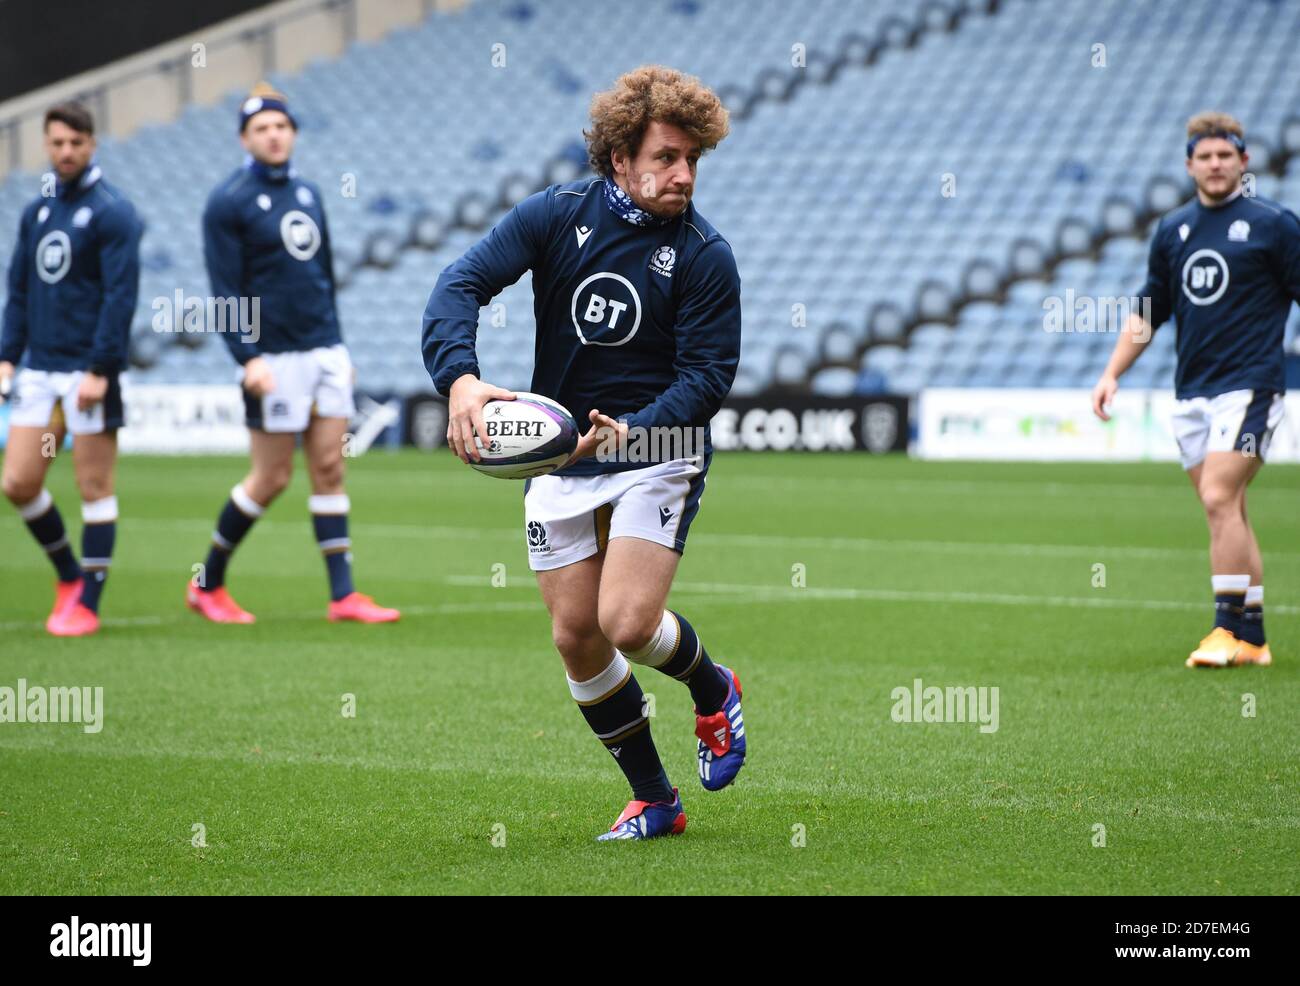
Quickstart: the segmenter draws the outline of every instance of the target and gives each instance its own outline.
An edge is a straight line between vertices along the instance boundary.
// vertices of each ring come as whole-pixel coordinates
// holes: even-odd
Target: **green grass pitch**
[[[903,893],[1276,894],[1296,891],[1300,854],[1300,467],[1269,466],[1250,492],[1251,516],[1264,545],[1272,667],[1192,672],[1181,663],[1210,623],[1205,524],[1178,466],[942,464],[863,456],[717,455],[670,603],[692,618],[713,656],[736,667],[745,684],[750,760],[732,789],[710,794],[698,787],[690,697],[681,685],[643,668],[637,678],[655,698],[654,737],[690,818],[685,835],[641,844],[593,842],[628,800],[624,780],[571,701],[523,548],[521,486],[480,476],[443,453],[370,454],[350,466],[357,587],[406,612],[398,626],[328,625],[324,567],[311,537],[303,469],[235,556],[228,584],[259,620],[254,627],[213,627],[183,608],[183,585],[244,462],[233,458],[126,458],[118,467],[122,523],[98,638],[56,641],[41,631],[54,576],[12,510],[0,524],[0,684],[103,686],[104,730],[89,736],[76,724],[0,723],[0,894],[339,893]],[[893,722],[891,691],[913,682],[999,688],[999,725]],[[78,544],[80,525],[69,460],[57,462],[49,484]],[[356,717],[342,715],[344,693],[356,696]]]

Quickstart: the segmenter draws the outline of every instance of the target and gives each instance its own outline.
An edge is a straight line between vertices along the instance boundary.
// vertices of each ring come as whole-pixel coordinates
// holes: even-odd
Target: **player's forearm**
[[[239,299],[245,296],[241,263],[232,260],[228,251],[213,248],[212,244],[214,237],[209,233],[209,243],[205,256],[211,294],[214,299]],[[242,366],[255,357],[263,354],[257,342],[261,336],[261,326],[245,322],[251,310],[243,304],[236,304],[235,309],[240,320],[236,331],[226,331],[221,333],[224,342],[238,364]],[[257,310],[260,318],[260,306]]]
[[[126,365],[129,349],[129,326],[115,339],[110,339],[98,332],[84,368],[104,375],[121,371]]]
[[[232,332],[224,332],[222,336],[233,357],[240,366],[246,365],[250,360],[262,355],[260,347],[251,341],[251,335],[247,333],[243,334]]]
[[[1133,314],[1129,316],[1120,334],[1103,375],[1118,379],[1130,368],[1151,341],[1153,331],[1150,325],[1138,315]]]
[[[87,367],[102,373],[117,372],[125,367],[129,348],[130,333],[137,303],[140,273],[139,248],[142,228],[127,204],[106,211],[98,227],[100,240],[99,257],[104,291]]]
[[[524,217],[525,206],[530,212],[545,211],[546,193],[537,193],[516,207],[481,240],[441,272],[427,303],[423,319],[422,351],[427,371],[439,393],[449,395],[451,386],[458,377],[468,374],[479,376],[476,343],[480,309],[521,277],[533,265],[537,239]]]
[[[134,315],[135,301],[134,291],[129,296],[111,297],[104,304],[96,327],[86,368],[92,367],[105,372],[118,372],[124,368],[128,359],[131,323]]]
[[[714,365],[700,371],[685,373],[659,397],[655,401],[625,418],[629,427],[649,428],[653,427],[707,425],[720,408],[734,381],[737,362]]]
[[[20,235],[18,248],[11,261],[8,276],[8,298],[4,309],[2,327],[0,331],[0,361],[7,361],[16,364],[26,349],[28,330],[26,286],[24,282],[26,267],[25,252],[22,248],[23,239]]]
[[[440,277],[427,305],[423,320],[421,348],[426,368],[437,391],[449,395],[451,386],[457,378],[467,373],[479,376],[479,370],[476,352],[476,340],[479,308],[490,299],[491,294],[479,303],[479,289],[472,286],[449,268]]]
[[[25,307],[20,305],[17,300],[11,297],[5,312],[2,332],[0,332],[0,362],[9,362],[16,365],[21,359],[27,347],[27,325]]]
[[[449,394],[452,384],[464,374],[480,375],[476,353],[476,323],[462,317],[442,317],[425,314],[422,341],[422,351],[426,369],[437,391],[445,395]]]
[[[237,326],[231,326],[229,331],[222,331],[221,336],[232,356],[240,366],[246,365],[248,361],[263,354],[259,344],[261,336],[261,325],[247,321],[246,305],[239,304],[236,308],[240,322]],[[220,283],[216,277],[211,279],[214,298],[240,298],[239,290],[228,284]]]

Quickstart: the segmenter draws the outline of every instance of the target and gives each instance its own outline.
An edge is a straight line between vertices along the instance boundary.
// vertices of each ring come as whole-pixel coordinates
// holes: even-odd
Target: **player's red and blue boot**
[[[719,790],[731,784],[745,762],[746,754],[745,732],[741,708],[742,686],[734,672],[725,666],[717,665],[718,669],[729,681],[729,692],[720,711],[705,717],[696,710],[696,733],[698,740],[698,765],[701,784],[709,791]]]
[[[663,802],[650,803],[636,800],[629,802],[609,831],[598,836],[596,841],[646,839],[683,833],[687,820],[677,788],[673,788],[675,801],[671,803]]]

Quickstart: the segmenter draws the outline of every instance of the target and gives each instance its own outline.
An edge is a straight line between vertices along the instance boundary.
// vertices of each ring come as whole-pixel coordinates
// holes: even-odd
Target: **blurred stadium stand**
[[[1300,5],[1245,0],[1174,0],[1044,3],[1031,0],[810,0],[806,2],[685,0],[600,5],[591,0],[482,0],[457,13],[432,14],[419,25],[270,81],[287,91],[302,127],[296,165],[325,191],[339,277],[342,322],[364,391],[407,393],[430,389],[419,355],[420,316],[437,274],[516,201],[545,184],[575,177],[587,169],[581,135],[591,94],[637,64],[655,60],[699,75],[720,92],[733,112],[733,136],[701,165],[696,204],[733,244],[744,284],[744,337],[737,395],[790,387],[838,397],[855,391],[912,393],[925,386],[1091,386],[1113,344],[1113,333],[1048,333],[1043,326],[1045,297],[1131,295],[1143,284],[1150,219],[1191,195],[1181,164],[1184,119],[1199,109],[1222,107],[1245,121],[1258,193],[1290,205],[1300,200],[1300,75]],[[235,374],[221,341],[151,330],[153,298],[207,294],[198,223],[207,192],[241,160],[234,129],[239,92],[217,106],[188,108],[175,122],[102,143],[100,157],[108,177],[133,197],[149,225],[133,350],[136,382],[227,382]],[[534,327],[527,277],[483,311],[479,340],[484,377],[521,390],[530,384]],[[0,184],[0,264],[6,265],[19,212],[37,186],[35,174],[18,172]],[[1164,331],[1133,372],[1135,384],[1171,385],[1174,333]],[[1188,79],[1186,65],[1216,65]],[[1095,43],[1105,44],[1105,66],[1096,65]]]

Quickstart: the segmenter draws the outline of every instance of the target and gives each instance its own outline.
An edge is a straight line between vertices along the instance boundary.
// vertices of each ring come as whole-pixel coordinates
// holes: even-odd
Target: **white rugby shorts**
[[[312,416],[351,418],[355,411],[353,396],[353,366],[345,344],[339,344],[302,351],[262,354],[274,377],[274,391],[260,398],[244,391],[246,418],[248,428],[277,433],[299,433],[306,430]]]
[[[56,406],[60,406],[67,429],[71,434],[97,434],[122,428],[125,422],[121,388],[122,380],[118,374],[108,374],[108,386],[104,399],[85,412],[77,409],[77,392],[86,371],[79,370],[66,372],[39,370],[24,367],[16,372],[10,397],[10,425],[47,428],[54,424]]]
[[[697,455],[626,471],[590,476],[540,476],[527,481],[525,493],[525,532],[531,570],[538,571],[560,568],[596,554],[614,537],[634,537],[657,543],[683,554],[689,527],[698,512],[711,455]]]
[[[1239,451],[1257,455],[1263,462],[1274,432],[1284,416],[1284,394],[1267,390],[1236,390],[1210,397],[1197,397],[1177,401],[1172,419],[1173,432],[1179,446],[1183,469],[1190,469],[1203,462],[1208,452]]]

